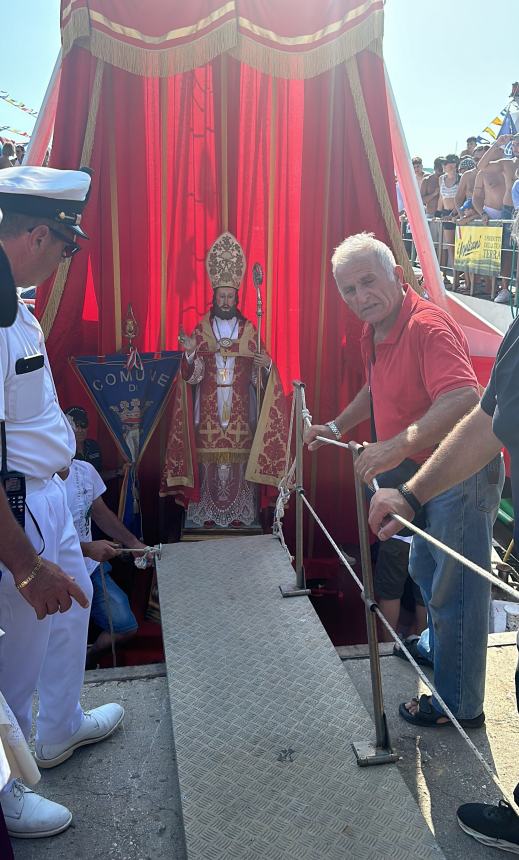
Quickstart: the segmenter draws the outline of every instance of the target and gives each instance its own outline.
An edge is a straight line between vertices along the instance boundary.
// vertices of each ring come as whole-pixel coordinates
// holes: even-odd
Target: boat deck
[[[374,739],[374,729],[370,716],[307,597],[282,599],[278,586],[293,581],[293,570],[279,542],[270,535],[167,546],[158,567],[158,575],[167,673],[188,857],[192,860],[253,860],[353,860],[419,857],[424,860],[443,856],[395,764],[359,769],[351,747],[353,741]]]

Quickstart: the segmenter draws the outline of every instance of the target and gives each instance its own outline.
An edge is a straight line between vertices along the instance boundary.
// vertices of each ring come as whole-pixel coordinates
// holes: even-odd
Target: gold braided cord
[[[301,36],[287,37],[265,29],[245,18],[229,17],[235,6],[234,2],[226,3],[210,15],[189,27],[179,28],[159,36],[149,36],[110,20],[100,13],[86,8],[72,9],[62,31],[63,56],[66,56],[76,41],[95,56],[132,74],[155,77],[165,77],[192,70],[206,64],[222,53],[229,52],[236,59],[268,75],[290,79],[305,79],[315,77],[346,61],[359,52],[380,43],[383,32],[383,11],[378,0],[367,0],[363,4],[350,12],[339,21],[333,23],[314,33]],[[332,38],[334,34],[371,9],[372,13],[359,22],[351,24],[347,30]],[[121,36],[133,39],[141,44],[131,44],[121,41]],[[180,44],[170,44],[190,36],[194,38]],[[212,27],[211,32],[203,33],[206,27]],[[320,45],[324,37],[330,40]],[[157,49],[162,43],[167,46]],[[295,52],[289,48],[300,48]]]
[[[353,99],[357,118],[375,190],[396,260],[403,267],[405,279],[413,288],[421,296],[424,292],[418,283],[411,264],[407,255],[397,220],[390,202],[389,196],[380,164],[368,116],[356,59],[353,58],[346,63],[346,70]]]
[[[268,202],[267,239],[267,269],[266,288],[267,292],[265,304],[266,308],[265,319],[265,343],[267,352],[270,353],[272,344],[272,317],[274,254],[275,197],[276,185],[277,152],[278,90],[278,83],[274,77],[271,82],[270,127],[269,157]],[[259,318],[257,326],[261,326],[261,318]]]
[[[330,256],[328,231],[329,219],[332,150],[334,114],[333,110],[334,106],[336,75],[335,70],[331,75],[329,87],[328,119],[327,128],[327,144],[324,185],[323,219],[321,237],[321,261],[319,295],[319,301],[316,360],[314,388],[314,399],[316,414],[320,414],[320,406],[322,371],[322,365],[326,295],[326,290]],[[315,503],[317,487],[317,470],[318,458],[313,457],[311,466],[310,495],[311,501]],[[314,522],[312,517],[309,524],[308,543],[308,556],[313,558],[314,536]]]
[[[224,54],[221,59],[221,149],[221,215],[222,231],[227,233],[229,224],[229,189],[228,185],[229,181],[228,174],[228,57]]]
[[[160,300],[160,349],[165,350],[166,339],[168,306],[167,301],[167,273],[169,244],[167,240],[168,184],[168,177],[169,159],[164,157],[161,161],[161,277]],[[160,98],[160,124],[161,146],[163,154],[167,152],[168,127],[168,107],[169,103],[168,92],[168,79],[161,79],[159,84]]]
[[[114,324],[115,328],[114,334],[115,350],[119,352],[122,348],[122,318],[121,269],[120,246],[118,191],[118,182],[115,133],[115,123],[110,123],[108,129],[108,144],[110,195],[110,206],[112,241],[113,273]],[[111,95],[113,101],[113,86],[110,86]],[[112,113],[115,107],[112,100]],[[110,83],[113,78],[110,74]]]
[[[91,161],[98,112],[100,100],[104,63],[98,59],[96,65],[87,122],[79,166],[89,166]],[[71,257],[61,264],[55,276],[41,320],[41,324],[45,339],[49,336],[56,318],[70,269]]]

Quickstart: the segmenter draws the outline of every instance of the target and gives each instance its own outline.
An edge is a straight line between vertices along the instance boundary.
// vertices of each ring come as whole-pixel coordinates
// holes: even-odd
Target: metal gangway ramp
[[[158,564],[158,580],[170,700],[188,860],[412,860],[444,857],[395,765],[358,768],[351,742],[372,739],[373,723],[307,596],[283,600],[278,586],[292,582],[295,574],[278,539],[267,535],[167,545]]]

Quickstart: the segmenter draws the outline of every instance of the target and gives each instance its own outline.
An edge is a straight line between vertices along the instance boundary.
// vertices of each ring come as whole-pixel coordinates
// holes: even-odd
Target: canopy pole
[[[62,55],[60,48],[48,86],[39,111],[31,138],[26,150],[23,164],[33,166],[41,166],[53,134],[60,84]]]
[[[424,209],[423,203],[411,163],[410,156],[392,88],[386,66],[384,65],[385,73],[388,113],[392,150],[395,168],[407,215],[411,228],[425,282],[425,287],[430,298],[439,306],[447,309],[447,302],[441,272]]]

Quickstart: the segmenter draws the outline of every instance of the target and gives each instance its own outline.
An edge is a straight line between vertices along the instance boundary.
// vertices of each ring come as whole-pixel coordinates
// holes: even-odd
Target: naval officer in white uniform
[[[119,726],[125,713],[119,704],[109,704],[84,713],[79,702],[85,663],[89,610],[68,596],[61,602],[54,600],[37,614],[24,596],[24,589],[31,588],[48,559],[72,577],[89,601],[93,590],[67,504],[64,485],[54,473],[69,466],[75,451],[75,437],[59,405],[40,327],[34,316],[20,303],[16,320],[10,329],[0,329],[0,430],[5,427],[5,459],[3,470],[20,473],[26,478],[26,502],[20,506],[25,517],[25,531],[34,548],[36,560],[29,574],[22,581],[0,563],[0,626],[6,633],[0,640],[0,687],[27,738],[31,730],[33,693],[38,689],[39,709],[36,724],[36,760],[41,768],[54,767],[69,758],[78,747],[105,739]],[[5,215],[0,228],[0,238],[18,288],[40,283],[54,271],[62,260],[74,256],[80,249],[76,238],[87,238],[79,226],[91,179],[84,171],[67,171],[23,166],[0,171],[0,207]],[[48,836],[62,831],[72,822],[70,811],[29,791],[18,780],[10,783],[0,797],[9,834],[22,837]]]

